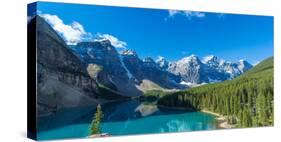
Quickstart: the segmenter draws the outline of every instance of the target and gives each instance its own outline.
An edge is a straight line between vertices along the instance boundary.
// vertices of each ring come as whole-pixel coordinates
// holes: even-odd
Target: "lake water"
[[[201,130],[207,130],[216,129],[216,125],[215,116],[208,114],[200,112],[192,112],[175,110],[167,109],[160,109],[153,105],[145,105],[140,102],[135,100],[130,100],[132,101],[116,102],[107,104],[102,106],[102,110],[104,114],[104,117],[102,125],[102,133],[108,133],[114,136],[124,135],[141,134],[157,133],[170,132],[181,132]],[[45,117],[38,118],[38,139],[41,140],[55,139],[70,138],[80,138],[87,137],[88,135],[90,124],[94,115],[95,111],[95,107],[86,107],[80,108],[71,109],[60,111],[53,115]]]

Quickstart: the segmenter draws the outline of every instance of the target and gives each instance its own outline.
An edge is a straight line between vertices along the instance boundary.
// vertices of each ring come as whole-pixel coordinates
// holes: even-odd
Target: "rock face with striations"
[[[213,68],[210,67],[205,64],[203,64],[197,56],[193,55],[191,55],[191,56],[183,58],[180,60],[171,64],[168,69],[171,73],[181,76],[183,82],[187,82],[197,84],[204,83],[208,83],[213,82],[218,80],[222,81],[227,79],[227,75],[223,73],[219,72]]]
[[[162,88],[169,89],[176,89],[183,88],[183,86],[178,83],[176,83],[180,81],[180,77],[170,73],[167,71],[162,69],[152,58],[148,57],[142,60],[140,59],[139,58],[136,52],[132,50],[124,50],[121,55],[124,61],[124,63],[127,68],[135,78],[139,84],[143,83],[143,80],[148,80],[156,84]]]
[[[181,76],[181,79],[184,84],[196,84],[207,83],[220,82],[226,80],[232,79],[240,75],[253,67],[252,66],[251,64],[244,60],[240,60],[239,62],[227,62],[213,55],[208,56],[204,57],[202,61],[195,55],[191,55],[191,56],[183,58],[180,60],[169,64],[168,68],[167,70],[173,74]]]
[[[168,61],[163,57],[158,57],[158,60],[157,58],[156,62],[160,68],[164,69],[162,70],[167,70],[170,64],[169,61]]]
[[[231,79],[238,76],[247,71],[253,67],[250,63],[244,60],[240,60],[237,62],[228,62],[221,59],[213,55],[210,55],[203,58],[203,63],[204,63],[212,68],[213,68],[219,71],[219,72],[223,72],[229,75],[229,79]]]
[[[95,97],[98,92],[97,82],[89,76],[86,69],[86,65],[81,62],[69,49],[61,37],[53,30],[49,24],[44,21],[40,16],[36,16],[29,22],[28,27],[28,31],[36,30],[37,36],[37,75],[38,81],[37,86],[37,90],[38,116],[46,115],[56,111],[62,108],[74,107],[88,105],[93,105],[97,104]]]
[[[111,44],[109,40],[100,40],[102,41],[84,42],[79,43],[75,46],[71,46],[72,49],[79,57],[82,60],[87,64],[100,66],[102,69],[96,74],[96,78],[98,82],[99,83],[105,86],[106,86],[124,96],[138,96],[142,94],[140,90],[139,91],[135,85],[134,79],[131,74],[130,72],[124,64],[123,59],[113,46]]]

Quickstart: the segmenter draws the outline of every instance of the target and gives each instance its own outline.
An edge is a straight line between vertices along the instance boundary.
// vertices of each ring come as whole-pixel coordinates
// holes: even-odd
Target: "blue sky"
[[[56,28],[66,40],[70,40],[74,42],[99,38],[110,38],[116,47],[121,49],[126,48],[135,50],[141,58],[147,57],[151,57],[155,59],[160,55],[171,61],[175,61],[192,54],[202,57],[212,54],[229,61],[237,61],[240,59],[245,59],[252,63],[260,61],[265,58],[273,55],[273,17],[265,16],[241,15],[183,11],[151,9],[135,8],[127,8],[87,5],[50,3],[42,2],[37,5],[38,14],[45,14],[53,24],[52,26]]]

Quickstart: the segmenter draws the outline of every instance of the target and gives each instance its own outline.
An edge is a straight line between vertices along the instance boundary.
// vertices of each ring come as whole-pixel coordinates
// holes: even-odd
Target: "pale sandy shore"
[[[211,114],[217,117],[216,119],[218,122],[218,127],[224,129],[228,129],[233,128],[236,126],[229,124],[228,123],[226,117],[220,114],[206,110],[202,110],[200,111],[206,113]]]
[[[94,134],[87,137],[90,138],[96,138],[103,137],[107,137],[111,136],[111,135],[107,133],[104,133],[100,134]]]

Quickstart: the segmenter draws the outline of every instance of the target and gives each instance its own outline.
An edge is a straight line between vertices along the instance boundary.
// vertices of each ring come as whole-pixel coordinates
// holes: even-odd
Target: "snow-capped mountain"
[[[244,60],[241,60],[237,62],[229,62],[212,55],[207,56],[202,59],[202,62],[196,55],[192,55],[183,58],[175,62],[169,62],[163,56],[155,60],[153,58],[147,57],[143,59],[140,59],[136,51],[128,49],[118,52],[111,44],[109,40],[101,40],[103,41],[83,42],[71,47],[77,56],[82,60],[88,64],[96,64],[103,67],[104,71],[99,74],[106,74],[99,78],[103,83],[113,87],[114,88],[119,87],[119,90],[125,90],[127,89],[122,87],[126,84],[132,88],[136,89],[133,85],[137,86],[141,84],[143,80],[148,80],[163,88],[175,89],[176,88],[182,88],[183,85],[187,87],[201,85],[199,84],[218,82],[231,79],[239,75],[252,68],[251,64]],[[122,86],[119,84],[123,81]]]
[[[121,54],[125,56],[133,56],[137,57],[138,56],[136,52],[136,51],[130,49],[126,49],[122,51]]]
[[[159,56],[157,60],[156,58],[156,62],[159,66],[161,68],[165,70],[167,70],[169,66],[170,63],[163,57],[161,56]]]
[[[86,42],[81,42],[76,45],[77,46],[72,46],[71,48],[77,56],[87,64],[90,65],[95,66],[95,67],[99,65],[100,69],[95,69],[99,71],[96,76],[99,83],[115,91],[120,92],[120,94],[127,96],[136,96],[141,94],[141,92],[137,89],[135,85],[134,78],[130,71],[125,64],[123,56],[117,52],[116,48],[112,46],[110,41],[108,40],[102,40],[98,41]],[[131,54],[132,56],[132,53],[128,53],[126,54]]]
[[[217,68],[226,61],[223,61],[225,60],[219,59],[217,56],[211,55],[204,57],[202,61],[203,63],[208,65],[209,66],[215,68]]]
[[[132,76],[134,76],[136,83],[137,86],[147,86],[144,88],[152,88],[151,84],[147,84],[147,80],[153,84],[157,84],[158,88],[173,89],[177,89],[185,87],[179,83],[180,79],[179,76],[177,76],[167,71],[162,69],[152,58],[148,57],[144,58],[143,60],[139,58],[136,52],[132,50],[124,50],[121,54],[123,58],[124,62],[124,63],[127,68],[132,74]]]
[[[213,82],[217,82],[225,80],[228,78],[228,75],[223,72],[220,72],[214,68],[205,64],[195,55],[190,55],[192,56],[185,57],[178,61],[173,63],[169,66],[168,71],[176,75],[177,75],[181,76],[182,84],[186,83],[186,84],[190,83],[195,84],[208,83]]]
[[[226,72],[224,73],[229,74],[230,79],[231,79],[240,75],[253,67],[250,63],[245,60],[240,60],[237,62],[231,62],[220,59],[217,57],[213,55],[210,55],[203,58],[202,62],[210,67],[211,67],[219,71],[220,72]]]

